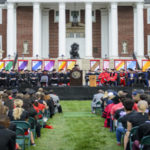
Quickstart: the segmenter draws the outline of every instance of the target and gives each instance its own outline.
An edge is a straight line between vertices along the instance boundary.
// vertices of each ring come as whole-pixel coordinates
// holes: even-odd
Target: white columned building
[[[35,56],[41,57],[41,12],[40,3],[33,3],[33,57],[37,57]]]
[[[61,59],[62,55],[64,57],[66,57],[66,4],[64,3],[59,3],[59,56]]]
[[[90,2],[86,3],[85,4],[85,57],[88,58],[92,58],[92,46],[93,48],[92,41],[92,3],[88,3]]]
[[[10,56],[10,57],[14,57],[16,53],[16,9],[15,11],[16,7],[14,3],[8,3],[7,6],[7,57]]]
[[[47,58],[51,52],[54,54],[54,58],[62,58],[62,56],[67,59],[70,58],[70,47],[73,43],[77,42],[82,52],[82,59],[100,58],[99,57],[113,59],[127,57],[128,54],[132,57],[130,53],[126,53],[122,53],[123,42],[127,40],[127,45],[131,48],[127,50],[129,51],[135,52],[136,56],[140,57],[144,57],[144,12],[144,0],[87,0],[89,1],[81,0],[35,0],[7,0],[7,57],[8,55],[12,56],[19,51],[19,55],[23,54],[22,53],[22,46],[24,41],[28,42],[30,48],[29,53],[27,57],[32,53],[32,57]],[[19,15],[22,15],[21,7],[27,7],[29,6],[33,6],[33,12],[29,13],[29,15],[33,13],[33,29],[26,29],[26,31],[32,32],[33,41],[30,40],[30,38],[25,39],[25,33],[17,34],[17,19],[19,19],[17,10],[20,11]],[[130,26],[126,23],[127,28],[131,30],[130,34],[123,36],[119,33],[125,33],[121,30],[125,28],[121,26],[121,17],[123,11],[120,8],[118,13],[118,7],[123,7],[128,5],[130,12],[130,18],[131,20],[133,15],[133,21],[129,22]],[[73,21],[73,13],[77,15],[78,26],[75,27],[72,25]],[[17,36],[22,38],[21,40],[17,38]],[[67,41],[71,45],[67,46]],[[16,9],[16,3],[18,8],[20,9]],[[95,17],[95,21],[93,21],[93,17]],[[118,18],[120,23],[118,26]],[[57,38],[51,40],[52,37]],[[133,28],[131,27],[134,21]],[[145,34],[145,37],[150,35]],[[135,42],[131,43],[132,39]],[[133,13],[132,12],[132,8],[133,6]],[[20,22],[25,20],[22,19]],[[54,20],[58,17],[56,21]],[[23,25],[20,26],[23,28]],[[73,36],[70,34],[74,34]]]

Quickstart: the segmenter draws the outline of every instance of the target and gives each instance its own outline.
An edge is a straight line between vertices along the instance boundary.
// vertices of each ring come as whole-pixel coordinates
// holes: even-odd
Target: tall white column
[[[86,3],[85,6],[85,54],[86,58],[92,58],[92,46],[93,48],[92,41],[92,3]]]
[[[44,58],[48,58],[49,56],[49,10],[43,10],[42,15],[42,52],[41,56]]]
[[[7,6],[7,56],[10,55],[12,57],[14,57],[14,54],[16,54],[16,10],[15,10],[16,8],[14,3],[8,3]]]
[[[34,3],[33,6],[33,57],[36,57],[37,54],[40,58],[41,56],[41,12],[40,3]]]
[[[66,57],[66,12],[65,14],[66,10],[66,6],[65,3],[59,3],[59,56],[60,58],[63,54],[64,57]]]
[[[144,25],[143,10],[143,3],[137,3],[137,17],[136,21],[137,21],[136,33],[137,39],[136,37],[137,43],[136,41],[137,47],[137,56],[143,57],[144,55]]]
[[[110,53],[110,57],[118,57],[118,7],[117,3],[111,3],[110,12],[110,24],[109,22],[110,28],[110,32],[109,30],[110,34],[109,32],[111,45],[110,51],[111,49]]]
[[[134,9],[134,53],[137,54],[137,8],[136,7],[132,8]]]
[[[108,38],[108,32],[109,34],[108,29],[109,29],[108,24],[108,10],[104,9],[101,9],[101,34],[102,32],[101,37],[101,54],[102,58],[108,57],[109,55]]]

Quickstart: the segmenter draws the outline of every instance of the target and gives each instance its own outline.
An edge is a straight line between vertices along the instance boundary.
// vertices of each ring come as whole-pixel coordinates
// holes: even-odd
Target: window
[[[148,8],[147,11],[147,24],[150,24],[150,8]]]
[[[147,52],[148,56],[150,56],[150,35],[148,35],[147,39],[148,43],[147,41],[148,45]]]
[[[70,22],[74,22],[75,21],[80,22],[80,11],[70,11]]]
[[[54,17],[55,23],[58,22],[59,22],[59,11],[55,11],[54,15],[56,15]]]
[[[0,24],[2,24],[2,8],[0,8]]]
[[[95,22],[96,22],[95,11],[92,11],[92,21]]]

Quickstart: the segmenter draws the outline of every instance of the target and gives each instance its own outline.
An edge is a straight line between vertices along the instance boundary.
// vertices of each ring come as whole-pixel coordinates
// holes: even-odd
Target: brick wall
[[[147,9],[144,9],[144,55],[145,55],[149,54],[147,53],[148,49],[148,42],[147,39],[148,41],[147,36],[150,35],[150,24],[147,24]]]
[[[49,48],[50,47],[49,51],[50,55],[51,58],[55,58],[58,57],[58,46],[59,48],[58,43],[58,23],[55,23],[54,20],[54,10],[50,10],[49,15],[49,46],[50,44]]]
[[[118,9],[118,37],[119,41],[118,39],[119,56],[125,57],[128,56],[126,57],[132,56],[134,48],[134,20],[133,7],[129,6],[119,6]],[[128,54],[122,54],[122,43],[123,41],[127,41],[128,45]]]
[[[97,10],[95,11],[96,15],[95,13],[96,21],[97,22],[93,22],[93,57],[96,58],[100,58],[101,56],[101,15],[100,10]]]
[[[22,6],[17,8],[17,46],[18,54],[21,58],[23,51],[23,45],[24,41],[27,41],[28,43],[28,48],[29,54],[23,55],[26,57],[32,57],[32,52],[33,48],[32,44],[33,42],[32,38],[33,40],[33,29],[32,31],[33,27],[33,7],[22,7]]]
[[[0,35],[2,35],[2,49],[4,50],[3,57],[4,58],[8,55],[6,54],[7,52],[6,53],[7,46],[7,41],[6,43],[7,39],[7,11],[8,10],[4,9],[2,11],[2,24],[0,24]]]

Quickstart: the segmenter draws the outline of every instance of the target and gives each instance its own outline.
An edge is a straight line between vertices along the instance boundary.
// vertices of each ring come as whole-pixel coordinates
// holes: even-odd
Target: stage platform
[[[91,100],[94,94],[100,89],[104,90],[104,91],[109,89],[117,91],[121,90],[125,90],[129,92],[130,93],[132,93],[132,90],[135,89],[145,89],[143,90],[147,93],[150,93],[150,89],[149,88],[141,87],[111,87],[107,86],[103,87],[92,87],[82,86],[76,87],[71,86],[67,87],[51,87],[43,88],[48,91],[51,90],[53,90],[58,96],[59,94],[60,99],[63,100]],[[17,90],[21,92],[25,90],[25,88],[28,88],[26,87],[18,87],[20,88],[16,88]],[[37,90],[39,88],[37,87],[33,88],[29,87],[29,88]],[[3,89],[5,88],[1,89],[0,90],[5,90]]]

